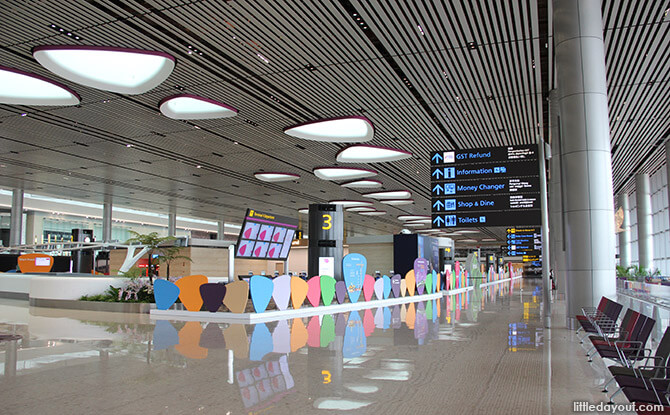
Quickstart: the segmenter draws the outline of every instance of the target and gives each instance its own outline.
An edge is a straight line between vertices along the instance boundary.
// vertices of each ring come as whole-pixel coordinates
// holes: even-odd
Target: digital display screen
[[[237,258],[259,259],[268,259],[285,260],[289,254],[293,238],[298,226],[298,220],[252,209],[247,209],[244,222],[237,242],[236,255]]]
[[[51,264],[51,259],[46,257],[36,257],[35,260],[35,266],[50,266]]]

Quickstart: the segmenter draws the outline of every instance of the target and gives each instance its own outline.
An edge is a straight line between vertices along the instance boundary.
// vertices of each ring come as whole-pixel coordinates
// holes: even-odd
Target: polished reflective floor
[[[152,321],[146,316],[27,307],[26,301],[0,300],[0,333],[21,334],[22,340],[0,342],[0,413],[5,414],[313,414],[347,413],[363,414],[530,414],[571,412],[573,401],[601,402],[604,398],[597,385],[604,380],[602,360],[589,364],[572,332],[560,327],[564,322],[560,301],[554,304],[555,329],[543,329],[539,280],[518,281],[424,303],[250,325],[189,322]]]

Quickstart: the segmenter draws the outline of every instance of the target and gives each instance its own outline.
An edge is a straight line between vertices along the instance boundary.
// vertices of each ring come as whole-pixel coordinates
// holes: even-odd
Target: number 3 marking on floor
[[[324,377],[323,384],[327,384],[331,383],[331,373],[327,370],[322,370],[322,372],[321,372]]]

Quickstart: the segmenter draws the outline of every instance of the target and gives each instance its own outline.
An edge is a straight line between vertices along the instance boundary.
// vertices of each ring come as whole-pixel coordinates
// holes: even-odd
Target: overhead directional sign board
[[[541,256],[542,242],[541,227],[515,227],[515,228],[506,228],[506,239],[507,243],[506,250],[506,254],[510,256],[522,256],[530,258],[535,258]]]
[[[475,227],[537,225],[541,224],[538,155],[537,145],[520,145],[481,149],[438,151],[431,153],[431,188],[432,228]]]

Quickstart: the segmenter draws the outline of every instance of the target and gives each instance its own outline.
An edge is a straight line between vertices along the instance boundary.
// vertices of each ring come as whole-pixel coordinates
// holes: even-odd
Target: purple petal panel
[[[213,322],[208,324],[201,334],[199,345],[201,347],[209,349],[220,349],[225,348],[225,341],[222,330],[218,324]],[[205,301],[205,305],[207,304]]]
[[[217,311],[221,305],[226,292],[226,287],[224,284],[214,283],[201,284],[199,288],[200,292],[205,308],[209,311],[213,313]]]
[[[382,278],[378,278],[374,283],[374,287],[373,285],[375,295],[378,301],[379,300],[383,299],[384,282]]]
[[[347,319],[344,314],[345,313],[341,313],[336,315],[336,319],[335,334],[337,336],[344,336],[346,331],[347,323]]]
[[[424,294],[426,281],[429,265],[429,261],[424,258],[417,258],[414,262],[414,268],[416,283],[417,291],[418,295]]]
[[[401,280],[402,278],[400,274],[395,274],[391,279],[391,288],[393,295],[394,298],[399,298],[400,296],[400,288]]]
[[[347,290],[346,287],[346,283],[343,281],[338,281],[335,286],[336,299],[339,304],[343,304],[346,298],[346,294]]]

